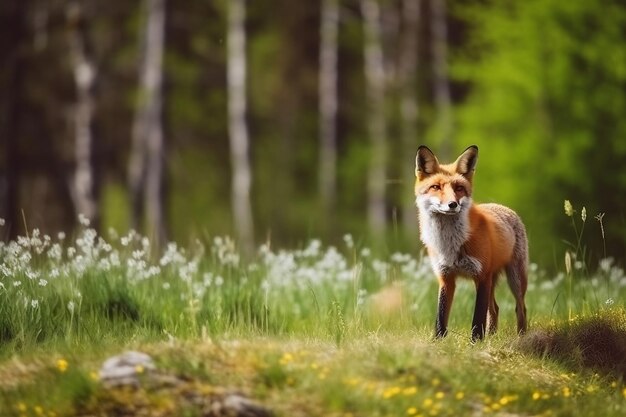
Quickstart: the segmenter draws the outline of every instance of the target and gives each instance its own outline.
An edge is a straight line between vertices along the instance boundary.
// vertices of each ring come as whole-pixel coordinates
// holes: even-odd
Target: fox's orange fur
[[[473,279],[478,290],[472,325],[472,340],[483,339],[486,330],[491,334],[497,329],[498,307],[494,295],[496,282],[500,272],[505,271],[509,285],[516,299],[517,329],[519,334],[526,331],[527,325],[524,298],[527,286],[528,243],[524,226],[520,218],[513,210],[499,204],[472,204],[472,182],[478,154],[478,147],[470,146],[451,164],[442,165],[428,147],[420,146],[417,153],[415,194],[418,208],[421,239],[427,248],[434,272],[438,277],[440,286],[436,330],[436,336],[443,337],[447,332],[447,323],[454,295],[456,277],[463,276]]]

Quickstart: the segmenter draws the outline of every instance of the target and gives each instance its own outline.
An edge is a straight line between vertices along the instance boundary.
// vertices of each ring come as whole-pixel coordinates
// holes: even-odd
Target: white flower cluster
[[[234,241],[227,237],[214,237],[206,251],[200,242],[186,250],[171,242],[157,259],[149,240],[132,230],[122,237],[110,230],[108,242],[96,232],[83,217],[81,228],[74,239],[69,239],[61,232],[55,239],[36,230],[11,242],[0,242],[0,293],[12,291],[24,305],[34,309],[40,308],[46,301],[46,293],[60,286],[73,289],[73,299],[63,301],[71,313],[80,309],[81,296],[74,284],[88,274],[124,279],[131,285],[148,284],[167,295],[175,288],[182,292],[177,297],[185,301],[200,300],[207,296],[220,297],[235,287],[245,287],[263,295],[267,303],[289,305],[293,312],[300,311],[300,304],[322,295],[328,300],[349,294],[357,307],[366,304],[370,294],[395,281],[402,281],[409,294],[419,294],[415,302],[423,295],[432,297],[431,287],[423,284],[435,282],[428,258],[396,252],[385,258],[379,258],[368,248],[358,248],[351,235],[344,235],[342,248],[322,245],[321,240],[313,239],[300,250],[273,250],[267,243],[258,249],[256,261],[244,264]],[[626,275],[611,257],[600,261],[598,271],[587,279],[591,286],[616,290],[626,288]],[[568,277],[562,273],[550,280],[535,264],[530,264],[529,292],[551,290],[562,284]],[[611,300],[619,299],[619,295],[610,292],[606,294]]]

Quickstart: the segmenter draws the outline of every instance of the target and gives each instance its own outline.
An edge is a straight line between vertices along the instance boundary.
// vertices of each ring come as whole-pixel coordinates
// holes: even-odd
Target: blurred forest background
[[[187,244],[191,239],[224,234],[235,236],[244,249],[269,239],[277,245],[294,245],[315,237],[338,243],[346,232],[363,242],[392,250],[419,248],[413,192],[415,151],[425,143],[444,161],[451,160],[470,143],[480,146],[474,200],[507,204],[520,213],[529,229],[532,259],[548,267],[561,264],[566,240],[576,243],[571,219],[563,214],[563,200],[570,199],[578,211],[575,218],[580,234],[582,205],[587,207],[585,238],[592,256],[605,256],[599,224],[593,217],[603,212],[607,254],[624,260],[626,245],[626,4],[621,0],[507,0],[283,0],[143,1],[97,0],[1,0],[0,5],[0,217],[6,220],[2,238],[10,238],[36,227],[47,233],[72,230],[81,212],[100,230],[136,228],[160,243],[171,239]]]

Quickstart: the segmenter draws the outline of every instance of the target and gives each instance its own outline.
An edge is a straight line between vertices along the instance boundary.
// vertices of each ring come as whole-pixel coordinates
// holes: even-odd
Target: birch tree
[[[94,111],[97,74],[87,30],[89,25],[83,1],[72,1],[67,5],[66,14],[68,29],[68,42],[76,94],[76,101],[74,106],[75,170],[70,190],[76,214],[81,214],[87,217],[91,222],[93,227],[99,227],[99,204],[97,178],[95,166]]]
[[[367,126],[370,139],[370,161],[368,171],[368,211],[367,215],[369,228],[372,234],[379,237],[383,235],[386,228],[385,195],[386,155],[387,151],[386,146],[387,139],[386,130],[385,105],[385,74],[383,54],[381,44],[380,8],[377,0],[361,0],[360,4],[364,25],[364,66],[366,85],[367,109]]]
[[[332,227],[332,215],[336,200],[337,178],[337,126],[338,95],[337,90],[338,69],[337,64],[337,43],[339,20],[339,0],[322,0],[320,31],[319,82],[319,123],[320,145],[319,170],[319,183],[323,217],[327,227]]]
[[[234,218],[235,232],[244,252],[249,254],[253,251],[254,240],[252,211],[250,202],[251,172],[249,160],[249,140],[246,122],[246,46],[245,25],[246,5],[245,0],[229,0],[228,5],[227,75],[230,151],[232,174],[231,201]]]
[[[418,58],[417,51],[417,45],[420,16],[420,0],[402,0],[402,23],[403,28],[399,69],[399,75],[401,87],[400,107],[401,111],[401,130],[403,155],[408,156],[403,161],[403,198],[403,214],[402,218],[405,231],[408,236],[417,236],[417,218],[414,195],[414,188],[415,174],[411,156],[415,153],[418,146],[417,120],[419,111],[416,88]]]
[[[436,125],[441,152],[443,159],[447,159],[451,157],[452,124],[451,103],[450,89],[448,76],[447,53],[447,43],[446,0],[431,0],[431,30],[433,62],[434,84],[434,94],[437,120]]]
[[[131,197],[131,226],[138,229],[145,220],[148,234],[158,246],[166,241],[166,222],[164,206],[164,166],[165,158],[163,120],[163,57],[165,37],[165,0],[146,0],[146,22],[142,48],[143,56],[139,76],[139,99],[132,132],[132,145],[129,169],[129,185]]]

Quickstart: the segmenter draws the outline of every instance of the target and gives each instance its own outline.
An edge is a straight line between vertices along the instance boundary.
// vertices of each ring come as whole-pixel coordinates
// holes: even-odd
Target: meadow
[[[447,339],[433,340],[437,285],[424,253],[384,253],[369,249],[347,234],[337,248],[313,239],[295,250],[275,249],[269,241],[261,245],[253,258],[245,260],[229,237],[212,237],[183,248],[171,242],[158,254],[148,239],[132,231],[123,236],[112,230],[100,237],[83,217],[76,236],[46,236],[35,230],[14,241],[0,243],[0,416],[215,416],[227,414],[203,406],[198,398],[236,389],[279,416],[461,416],[465,415],[626,416],[626,274],[617,261],[605,257],[595,267],[589,264],[579,234],[572,245],[565,245],[562,271],[550,274],[531,263],[527,298],[530,332],[521,338],[515,334],[514,301],[505,283],[497,288],[500,322],[498,333],[477,344],[470,343],[470,325],[475,291],[470,281],[460,282],[452,312]],[[105,358],[128,350],[149,353],[159,370],[185,382],[175,386],[103,387],[98,371]]]

